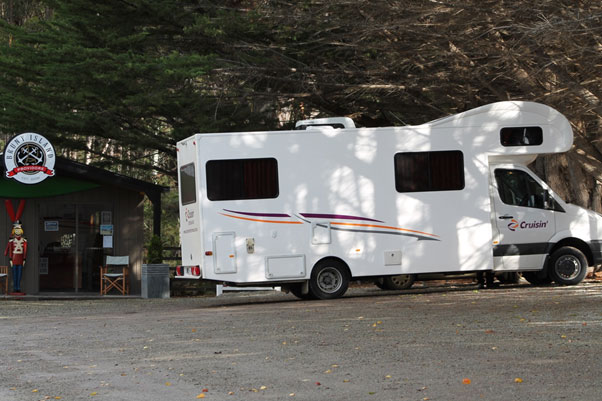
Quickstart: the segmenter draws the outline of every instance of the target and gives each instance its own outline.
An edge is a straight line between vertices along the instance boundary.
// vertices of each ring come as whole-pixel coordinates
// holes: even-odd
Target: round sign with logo
[[[55,174],[54,168],[55,162],[55,152],[53,146],[44,136],[34,133],[23,133],[12,138],[7,144],[5,148],[3,157],[6,170],[6,177],[14,179],[24,184],[36,184]]]

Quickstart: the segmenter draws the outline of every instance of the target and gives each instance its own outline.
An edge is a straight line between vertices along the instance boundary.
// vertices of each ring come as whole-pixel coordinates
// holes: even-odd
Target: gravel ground
[[[255,400],[599,400],[601,392],[597,377],[602,367],[600,355],[602,343],[601,283],[588,283],[573,287],[532,287],[523,285],[476,291],[473,285],[420,288],[402,292],[385,292],[372,287],[353,288],[344,299],[329,301],[299,301],[291,295],[275,293],[228,294],[219,298],[174,298],[166,300],[128,299],[19,301],[0,300],[0,400]]]

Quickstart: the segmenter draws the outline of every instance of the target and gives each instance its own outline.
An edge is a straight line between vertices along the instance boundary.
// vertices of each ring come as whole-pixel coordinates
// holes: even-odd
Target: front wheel
[[[579,249],[568,246],[564,246],[553,252],[550,258],[549,269],[550,276],[557,284],[564,285],[575,285],[581,282],[586,275],[588,266],[586,257]]]
[[[340,297],[345,293],[348,288],[350,277],[348,270],[345,264],[340,261],[333,259],[326,259],[317,263],[312,272],[309,283],[309,291],[315,298],[322,299],[332,299]]]

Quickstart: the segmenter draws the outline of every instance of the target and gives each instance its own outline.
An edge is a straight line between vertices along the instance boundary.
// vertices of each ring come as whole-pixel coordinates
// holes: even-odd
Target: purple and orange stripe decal
[[[258,222],[266,223],[283,224],[303,224],[303,222],[295,221],[275,220],[271,220],[256,218],[252,218],[255,217],[278,218],[291,218],[291,216],[287,214],[275,213],[259,213],[243,212],[235,211],[224,209],[226,212],[244,215],[242,216],[236,216],[231,214],[223,213],[219,213],[224,216],[242,220]],[[253,217],[243,217],[243,216],[252,216]]]
[[[439,236],[434,234],[413,230],[396,227],[386,226],[381,225],[361,224],[352,223],[336,222],[331,222],[330,225],[351,226],[360,227],[375,228],[386,229],[406,232],[416,234],[427,236],[434,238],[439,238]]]
[[[349,220],[356,222],[328,221],[333,230],[366,233],[390,234],[415,237],[419,240],[431,240],[440,241],[439,236],[434,234],[405,228],[376,224],[359,223],[360,221],[376,223],[384,223],[383,221],[365,217],[348,215],[308,213],[299,213],[299,215],[294,216],[284,213],[268,213],[246,212],[223,209],[225,213],[219,213],[224,216],[241,220],[264,223],[281,224],[297,224],[312,223],[308,219]],[[294,217],[303,221],[292,220]],[[326,222],[317,224],[323,226]]]
[[[300,213],[300,215],[306,218],[318,218],[344,220],[351,220],[370,221],[374,222],[383,223],[383,221],[373,219],[365,217],[345,215],[331,214],[326,214],[304,213]]]
[[[266,217],[292,217],[288,214],[278,213],[259,213],[247,212],[235,211],[226,209],[222,209],[226,212],[245,215],[249,216]]]

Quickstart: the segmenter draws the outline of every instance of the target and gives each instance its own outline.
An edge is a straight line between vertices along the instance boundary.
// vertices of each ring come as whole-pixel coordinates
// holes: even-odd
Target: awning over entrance
[[[0,197],[13,198],[37,198],[57,196],[99,187],[100,185],[96,183],[68,177],[62,177],[58,176],[35,185],[25,185],[13,180],[4,179],[0,180]]]

